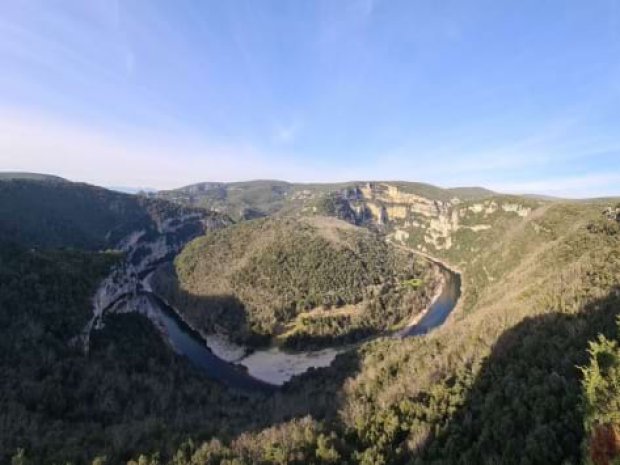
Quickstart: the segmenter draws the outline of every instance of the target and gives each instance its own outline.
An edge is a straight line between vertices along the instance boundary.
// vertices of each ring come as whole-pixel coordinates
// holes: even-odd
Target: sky
[[[0,0],[0,170],[45,172],[100,185],[169,188],[205,181],[277,179],[299,182],[326,182],[356,180],[397,180],[426,182],[446,187],[480,185],[503,192],[534,193],[571,197],[620,195],[620,0],[315,0]]]

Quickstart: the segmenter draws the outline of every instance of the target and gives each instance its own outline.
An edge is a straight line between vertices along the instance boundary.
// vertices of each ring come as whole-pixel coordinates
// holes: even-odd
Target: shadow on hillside
[[[472,464],[580,464],[583,423],[580,400],[581,390],[579,366],[588,365],[588,343],[601,334],[612,336],[616,334],[616,317],[620,310],[620,291],[614,290],[606,298],[590,303],[578,314],[551,313],[527,319],[504,333],[495,344],[491,354],[486,360],[463,405],[450,420],[445,429],[425,444],[419,456],[411,463]]]
[[[292,419],[300,419],[309,415],[316,419],[333,419],[340,408],[342,399],[340,393],[345,380],[360,369],[358,354],[354,351],[340,355],[330,367],[310,370],[280,388],[267,390],[251,385],[242,376],[234,390],[225,380],[215,380],[208,371],[196,366],[187,357],[176,354],[161,343],[160,334],[144,316],[135,313],[110,315],[102,332],[97,332],[85,372],[79,381],[85,386],[80,391],[89,398],[87,410],[79,402],[78,411],[88,413],[84,420],[90,429],[80,430],[76,435],[92,435],[94,428],[104,425],[113,434],[120,434],[112,445],[93,442],[79,452],[86,460],[104,452],[113,463],[123,463],[141,453],[158,450],[165,457],[171,457],[183,441],[191,437],[198,443],[214,437],[227,441],[246,433],[252,434]],[[13,453],[21,443],[15,443],[0,452]],[[223,362],[228,368],[214,367],[218,370],[230,369],[233,365]],[[103,365],[106,375],[101,379]],[[130,391],[121,388],[131,386]]]
[[[360,371],[361,365],[358,351],[352,350],[347,352],[340,354],[330,366],[322,368],[312,368],[303,374],[295,377],[272,395],[268,402],[269,407],[264,426],[273,426],[285,421],[310,415],[317,420],[336,420],[343,400],[341,392],[343,386],[347,379]]]
[[[161,265],[156,269],[152,281],[153,293],[165,300],[195,329],[205,334],[217,333],[226,335],[229,340],[235,344],[257,348],[267,348],[272,342],[271,334],[260,333],[253,329],[249,322],[250,318],[244,302],[233,294],[203,296],[194,294],[182,288],[174,266],[169,262]],[[380,330],[359,323],[349,321],[351,328],[343,332],[338,332],[341,328],[330,326],[334,334],[314,334],[306,332],[297,332],[280,342],[282,349],[294,352],[314,351],[357,343],[370,337],[380,335]],[[332,307],[339,309],[344,303]],[[277,329],[272,331],[277,334]]]
[[[354,349],[338,356],[330,366],[322,368],[311,368],[303,374],[297,376],[280,388],[267,388],[251,381],[247,375],[239,376],[241,368],[230,370],[233,365],[211,356],[207,362],[208,366],[199,367],[216,379],[231,387],[238,387],[246,394],[266,395],[265,402],[266,409],[251,422],[261,428],[294,418],[309,415],[319,419],[328,417],[338,411],[341,399],[339,393],[346,379],[360,371],[359,355]],[[178,309],[183,308],[185,315],[195,328],[201,328],[205,331],[247,327],[247,316],[243,303],[233,296],[213,296],[205,297],[193,295],[180,288],[173,267],[169,265],[158,270],[158,277],[154,289],[165,296],[174,295],[175,299],[170,302]],[[255,334],[225,331],[234,336],[239,343],[258,346],[268,341]],[[202,340],[201,335],[189,328],[185,328],[197,339]]]
[[[201,296],[193,294],[181,288],[174,266],[170,263],[166,263],[157,268],[152,279],[152,285],[154,292],[170,304],[196,329],[204,333],[227,333],[235,343],[248,343],[252,345],[259,345],[266,342],[265,338],[249,331],[248,317],[245,307],[239,299],[232,295],[221,295]]]

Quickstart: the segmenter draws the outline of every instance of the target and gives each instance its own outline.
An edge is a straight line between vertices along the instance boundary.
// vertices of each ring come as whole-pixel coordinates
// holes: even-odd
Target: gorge
[[[105,454],[109,463],[223,464],[338,463],[484,463],[486,459],[517,465],[524,456],[532,463],[578,463],[607,407],[586,391],[611,376],[598,362],[616,357],[620,259],[617,200],[557,201],[491,194],[483,190],[447,190],[411,183],[361,183],[292,187],[286,183],[240,183],[231,192],[252,192],[244,201],[256,219],[228,218],[239,204],[224,195],[231,186],[219,185],[220,212],[211,212],[181,199],[171,202],[162,195],[132,196],[54,178],[0,180],[0,328],[1,408],[0,463],[21,455],[38,463],[90,464]],[[171,278],[176,294],[162,293],[155,276]],[[385,213],[372,215],[370,202]],[[183,305],[184,300],[196,304],[193,312]]]
[[[235,388],[246,389],[269,389],[265,384],[281,385],[311,368],[328,367],[337,355],[373,338],[389,335],[389,330],[375,336],[366,336],[362,341],[334,347],[326,347],[318,350],[288,349],[276,346],[252,348],[234,343],[223,334],[209,333],[197,329],[187,319],[153,288],[152,277],[158,268],[165,268],[165,264],[171,262],[184,245],[196,236],[198,231],[208,231],[223,227],[222,220],[205,221],[195,214],[162,222],[156,234],[147,235],[139,231],[133,232],[120,242],[119,249],[124,252],[124,259],[100,285],[95,295],[93,317],[84,330],[83,337],[86,349],[92,329],[100,330],[104,324],[106,313],[118,313],[137,312],[148,317],[173,349],[185,356],[210,377]],[[456,305],[460,291],[460,276],[455,272],[428,259],[423,258],[439,269],[442,277],[435,296],[414,320],[401,329],[392,331],[395,336],[404,337],[424,334],[442,324]],[[179,234],[180,231],[187,231],[190,223],[192,234]]]

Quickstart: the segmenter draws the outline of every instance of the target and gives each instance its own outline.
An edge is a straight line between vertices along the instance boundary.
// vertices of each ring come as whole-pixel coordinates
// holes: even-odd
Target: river
[[[450,271],[444,268],[444,283],[440,294],[433,302],[426,313],[418,323],[408,328],[402,333],[402,337],[410,337],[423,335],[442,325],[455,307],[460,297],[461,291],[461,278],[460,274]]]
[[[298,352],[286,352],[277,347],[252,351],[249,355],[244,348],[233,344],[220,337],[212,336],[203,337],[187,325],[171,307],[153,293],[144,291],[150,299],[152,306],[171,343],[178,352],[184,355],[196,366],[206,372],[209,377],[239,389],[269,391],[289,381],[292,377],[303,373],[312,367],[316,368],[329,366],[338,354],[356,346],[323,349],[318,351]],[[424,335],[443,324],[456,305],[460,297],[461,279],[459,274],[443,267],[444,283],[440,294],[432,303],[422,318],[415,324],[398,333],[398,337],[410,337]]]
[[[222,382],[233,387],[245,390],[269,391],[274,389],[274,385],[249,375],[243,368],[233,363],[228,362],[217,356],[210,350],[202,336],[191,328],[161,299],[154,294],[147,291],[143,291],[150,301],[152,310],[156,312],[156,318],[175,350],[185,356],[197,367],[205,372],[211,378]]]

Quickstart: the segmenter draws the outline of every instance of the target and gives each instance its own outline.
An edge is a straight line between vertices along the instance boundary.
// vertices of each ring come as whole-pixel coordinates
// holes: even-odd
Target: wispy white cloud
[[[275,143],[282,144],[290,143],[295,140],[299,133],[302,128],[302,124],[297,121],[293,121],[285,124],[276,124],[273,133],[273,139]]]
[[[587,123],[583,111],[576,111],[532,127],[530,131],[502,139],[496,136],[485,138],[480,134],[493,133],[496,128],[492,122],[483,121],[435,134],[427,141],[416,141],[384,153],[378,159],[381,165],[390,166],[398,166],[402,172],[414,172],[422,178],[450,184],[476,183],[487,185],[496,179],[517,178],[521,175],[534,179],[542,170],[550,169],[554,166],[566,168],[578,160],[593,154],[613,151],[618,149],[618,142],[581,131],[582,126]],[[431,143],[438,140],[447,142]]]
[[[340,3],[332,2],[326,2],[322,5],[320,19],[320,29],[319,40],[325,45],[331,47],[335,45],[341,46],[343,41],[346,43],[352,40],[356,42],[360,40],[360,34],[371,21],[374,13],[377,7],[378,0],[348,0]]]
[[[360,0],[358,4],[358,7],[361,12],[362,16],[367,20],[371,17],[375,9],[376,5],[378,2],[378,0]]]
[[[170,188],[195,182],[214,180],[228,181],[261,178],[278,178],[299,181],[319,179],[323,171],[320,166],[297,162],[293,156],[286,154],[265,154],[251,146],[240,144],[236,146],[211,145],[201,140],[167,137],[161,134],[144,134],[132,137],[62,120],[50,115],[5,108],[0,110],[0,170],[21,170],[56,174],[74,180],[103,185],[150,186],[158,188]]]
[[[178,134],[174,136],[156,132],[130,130],[128,134],[69,121],[54,115],[5,107],[0,109],[0,170],[20,170],[55,174],[74,180],[109,186],[151,186],[162,190],[201,181],[233,181],[263,178],[275,178],[299,182],[329,182],[371,179],[419,181],[448,186],[479,184],[501,192],[546,194],[567,197],[584,197],[620,195],[620,169],[606,168],[581,174],[565,169],[556,173],[535,169],[535,160],[508,156],[495,158],[489,154],[462,156],[451,160],[456,165],[451,172],[445,159],[424,156],[395,158],[388,162],[384,157],[352,163],[337,158],[319,160],[285,151],[263,151],[249,144],[225,145],[211,144],[207,141]],[[282,126],[280,136],[283,141],[291,140],[296,130]],[[548,168],[553,159],[538,158],[539,168]]]
[[[529,193],[547,194],[555,196],[566,197],[582,198],[602,196],[620,196],[620,173],[605,173],[593,172],[580,175],[558,176],[529,181],[515,182],[504,182],[492,183],[487,186],[501,192],[520,194]]]
[[[124,55],[125,63],[125,69],[128,75],[133,75],[135,71],[136,65],[136,61],[135,54],[129,49],[128,48],[125,52],[125,57]]]
[[[10,11],[2,11],[0,18],[0,59],[9,56],[44,67],[56,74],[78,79],[94,74],[114,80],[122,78],[124,73],[133,73],[135,66],[135,56],[122,20],[122,9],[118,0],[101,1],[95,0],[75,4],[75,9],[51,8],[42,8],[34,2],[25,1],[19,2]],[[98,48],[85,51],[84,44],[94,40]]]

